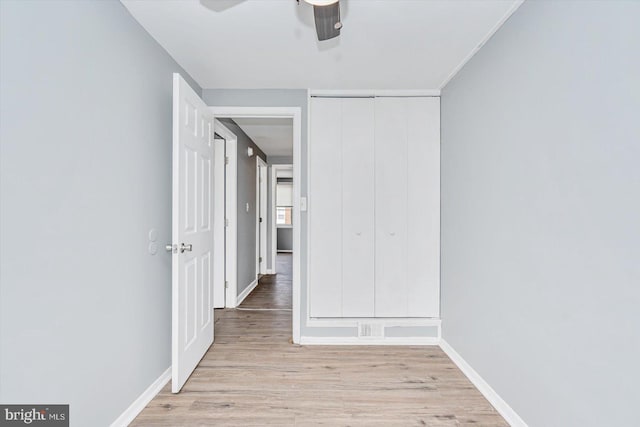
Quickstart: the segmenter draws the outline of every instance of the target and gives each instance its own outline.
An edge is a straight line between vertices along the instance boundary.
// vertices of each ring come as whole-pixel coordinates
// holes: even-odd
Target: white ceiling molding
[[[522,4],[526,0],[516,0],[512,5],[510,9],[506,11],[503,17],[497,22],[493,28],[492,27],[475,49],[474,49],[460,62],[440,85],[439,88],[442,89],[450,82],[464,66],[486,43]]]

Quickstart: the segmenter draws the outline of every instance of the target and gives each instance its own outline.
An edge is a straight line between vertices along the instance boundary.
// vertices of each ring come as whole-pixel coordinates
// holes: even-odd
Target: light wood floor
[[[216,309],[215,342],[178,395],[171,394],[168,384],[133,422],[133,426],[201,426],[210,425],[261,426],[265,425],[394,426],[504,426],[508,425],[438,347],[295,346],[291,344],[291,311],[247,311]],[[278,256],[278,275],[262,277],[260,284],[241,306],[256,308],[291,308],[291,256]]]

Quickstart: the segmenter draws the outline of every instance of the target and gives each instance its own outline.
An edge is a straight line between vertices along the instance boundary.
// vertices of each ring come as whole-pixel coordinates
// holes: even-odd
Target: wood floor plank
[[[314,426],[319,425],[342,426],[363,426],[502,427],[508,425],[438,346],[299,346],[291,344],[291,311],[226,310],[215,310],[215,341],[180,393],[171,394],[169,384],[152,400],[133,422],[132,426]],[[240,308],[274,308],[288,310],[291,306],[291,255],[278,255],[278,274],[263,277],[257,287],[244,301]]]

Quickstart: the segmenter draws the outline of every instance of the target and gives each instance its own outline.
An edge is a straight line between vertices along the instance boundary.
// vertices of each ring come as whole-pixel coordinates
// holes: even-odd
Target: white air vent
[[[358,338],[384,338],[384,328],[383,324],[377,323],[358,323]]]

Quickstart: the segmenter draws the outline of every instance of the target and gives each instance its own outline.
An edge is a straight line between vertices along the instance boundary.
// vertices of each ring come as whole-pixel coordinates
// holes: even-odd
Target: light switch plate
[[[250,207],[249,203],[246,203],[246,212],[248,213],[250,209]]]

